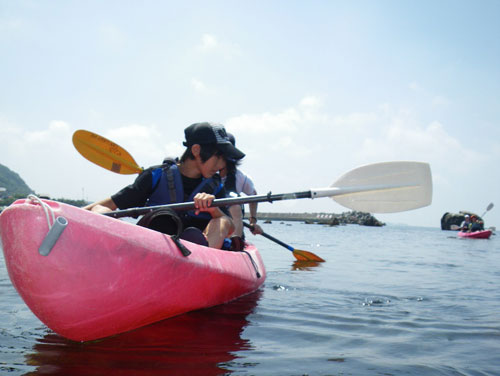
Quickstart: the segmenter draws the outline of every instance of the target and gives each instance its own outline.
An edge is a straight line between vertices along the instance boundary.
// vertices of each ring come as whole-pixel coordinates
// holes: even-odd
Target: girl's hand
[[[201,212],[208,212],[212,213],[215,209],[218,209],[215,207],[211,207],[212,202],[215,198],[215,196],[204,192],[199,192],[201,193],[196,194],[193,200],[195,204],[195,214],[197,215]]]

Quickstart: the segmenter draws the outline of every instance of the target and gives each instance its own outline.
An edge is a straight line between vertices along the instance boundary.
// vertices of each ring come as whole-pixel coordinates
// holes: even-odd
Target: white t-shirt
[[[236,193],[240,194],[243,193],[247,195],[255,195],[256,191],[252,180],[250,176],[245,174],[245,173],[238,169],[236,170],[235,179],[235,183]],[[227,176],[222,178],[222,181],[225,185],[225,183]]]

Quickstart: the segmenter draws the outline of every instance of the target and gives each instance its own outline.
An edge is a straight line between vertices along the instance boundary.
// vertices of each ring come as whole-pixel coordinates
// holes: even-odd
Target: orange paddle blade
[[[73,135],[73,144],[80,154],[88,160],[106,169],[119,174],[131,174],[143,172],[143,168],[139,167],[133,158],[125,149],[105,138],[89,131],[83,130],[77,130]]]
[[[311,252],[302,250],[294,249],[292,252],[295,258],[300,261],[307,261],[324,262],[325,260]]]

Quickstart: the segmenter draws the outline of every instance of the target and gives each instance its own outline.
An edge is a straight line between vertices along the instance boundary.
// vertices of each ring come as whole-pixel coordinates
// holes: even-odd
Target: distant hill
[[[25,198],[30,194],[36,194],[23,180],[19,175],[0,163],[0,213],[3,207],[6,207],[16,200],[16,199]],[[85,206],[89,203],[83,200],[78,200],[62,198],[52,198],[45,195],[39,195],[40,198],[53,199],[57,201],[62,202],[79,207]]]
[[[20,195],[22,196],[26,196],[31,193],[33,193],[33,191],[23,180],[19,175],[0,163],[0,197]]]

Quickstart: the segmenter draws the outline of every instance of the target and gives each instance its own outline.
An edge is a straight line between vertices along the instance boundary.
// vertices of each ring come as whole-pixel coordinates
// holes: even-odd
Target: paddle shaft
[[[273,201],[309,198],[313,197],[312,191],[299,192],[282,194],[271,194],[271,192],[265,195],[258,195],[220,199],[216,199],[212,201],[211,207],[229,206],[231,205],[244,204],[256,202],[268,202],[272,203]],[[158,209],[169,208],[180,211],[187,211],[196,209],[194,202],[185,202],[180,203],[133,208],[105,213],[105,215],[115,218],[128,217],[136,217]]]
[[[270,192],[265,195],[258,195],[220,199],[216,199],[212,201],[211,207],[216,207],[250,203],[261,202],[269,202],[307,198],[314,199],[312,198],[330,197],[355,194],[361,192],[366,192],[389,191],[401,189],[406,189],[418,186],[417,184],[382,184],[380,185],[372,185],[322,188],[305,191],[280,194],[273,194]],[[136,217],[158,209],[169,208],[180,211],[192,210],[196,209],[194,202],[184,202],[180,203],[133,208],[105,213],[107,215],[115,218],[128,217]],[[350,205],[343,205],[348,207]]]
[[[481,216],[482,217],[495,206],[494,205],[493,203],[490,203],[487,207],[485,211]]]
[[[294,250],[294,248],[278,239],[264,232],[263,232],[259,234],[270,240],[284,247],[293,252]],[[253,230],[253,226],[245,222],[243,222],[243,225],[248,228]]]

